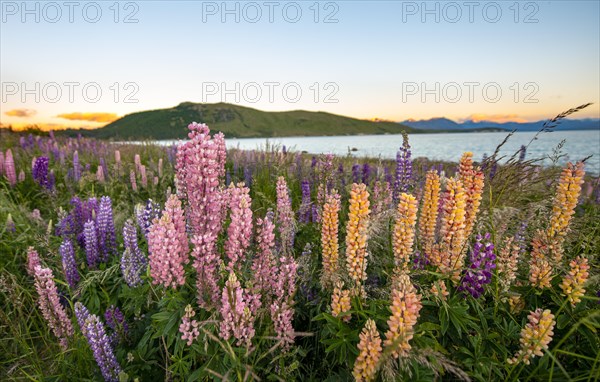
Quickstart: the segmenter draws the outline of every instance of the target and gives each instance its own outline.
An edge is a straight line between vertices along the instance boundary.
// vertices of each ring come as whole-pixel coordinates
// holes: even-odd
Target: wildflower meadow
[[[586,158],[577,158],[564,166],[541,164],[541,158],[528,158],[527,142],[513,155],[501,155],[499,149],[482,159],[464,151],[458,164],[411,157],[409,136],[400,141],[397,160],[307,154],[276,145],[249,152],[229,147],[223,134],[211,131],[206,124],[190,123],[188,139],[170,147],[150,143],[132,144],[50,134],[2,133],[0,150],[0,380],[104,381],[410,381],[597,381],[600,376],[600,280],[598,270],[600,247],[600,187],[598,174],[586,174]],[[549,159],[562,156],[559,146]],[[545,134],[553,127],[546,125],[538,134]]]

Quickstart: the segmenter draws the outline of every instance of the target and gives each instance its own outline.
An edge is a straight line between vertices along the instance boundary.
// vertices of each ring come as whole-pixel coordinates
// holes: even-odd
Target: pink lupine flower
[[[139,171],[141,176],[141,183],[142,187],[147,187],[147,183],[148,183],[147,179],[146,168],[144,165],[140,165],[139,167]]]
[[[159,158],[158,165],[158,177],[161,178],[162,178],[163,174],[163,159],[161,158]]]
[[[10,185],[12,186],[16,185],[17,181],[16,172],[14,161],[14,160],[11,149],[7,149],[4,161],[4,171],[6,175],[6,177]]]
[[[136,167],[136,172],[138,172],[139,174],[141,167],[141,161],[140,156],[139,154],[135,154],[134,159],[135,169]]]
[[[185,314],[183,318],[182,317],[182,322],[179,328],[179,332],[182,333],[181,339],[188,342],[186,342],[188,346],[192,345],[193,341],[199,336],[199,330],[198,328],[199,324],[197,320],[193,319],[195,312],[192,308],[192,306],[188,304],[185,309]]]
[[[136,176],[134,170],[131,170],[130,173],[130,180],[132,189],[135,193],[137,191],[137,187]]]
[[[293,217],[294,215],[292,210],[291,201],[287,184],[284,177],[280,176],[277,181],[277,186],[276,190],[277,194],[277,221],[280,234],[281,248],[284,253],[289,253],[292,249],[294,238],[294,226]]]
[[[240,283],[234,273],[231,272],[222,292],[222,298],[220,311],[222,318],[219,335],[225,340],[229,340],[232,336],[237,340],[237,346],[251,346],[251,341],[255,334],[254,323],[255,316],[253,316],[248,303],[248,294],[246,290],[242,288]]]
[[[35,267],[37,266],[41,266],[40,258],[38,253],[37,252],[34,248],[30,246],[27,251],[27,271],[29,275],[33,277],[35,274]]]
[[[239,271],[242,265],[244,254],[249,245],[252,234],[252,220],[251,199],[249,195],[249,189],[241,183],[234,187],[233,184],[229,189],[229,202],[231,213],[231,222],[227,230],[226,253],[229,259],[228,269],[231,271]]]
[[[253,284],[254,292],[261,295],[265,305],[269,306],[272,299],[271,295],[275,288],[275,280],[273,276],[276,271],[276,260],[273,252],[275,244],[275,236],[274,231],[275,227],[269,214],[263,219],[257,219],[257,238],[258,252],[255,256],[252,266]]]
[[[26,176],[24,170],[22,170],[19,172],[18,181],[21,182],[25,181]]]
[[[297,270],[298,266],[295,260],[290,256],[281,256],[279,266],[274,276],[276,281],[274,290],[275,294],[275,299],[270,307],[271,317],[274,324],[278,339],[282,341],[284,350],[288,348],[294,341],[295,333],[292,325],[294,310],[294,299],[296,288]]]
[[[101,183],[103,183],[105,182],[105,178],[103,168],[100,164],[97,169],[96,176],[97,181]]]
[[[214,307],[218,307],[220,299],[220,289],[218,285],[219,277],[219,271],[222,261],[215,249],[216,241],[216,237],[211,236],[211,234],[205,235],[195,235],[192,239],[193,247],[192,256],[195,260],[193,265],[197,273],[197,293],[198,305],[203,308],[208,310]]]
[[[53,279],[53,275],[51,270],[38,265],[34,267],[35,284],[38,295],[38,304],[44,318],[53,332],[59,339],[62,348],[67,349],[67,341],[69,337],[73,336],[74,332],[72,324],[60,302],[56,285]]]
[[[4,152],[0,151],[0,176],[3,175],[5,166],[5,163]]]
[[[174,288],[185,283],[185,277],[184,266],[188,261],[188,254],[189,248],[185,228],[185,219],[181,207],[181,203],[175,195],[171,195],[167,201],[162,215],[160,219],[155,219],[149,230],[148,241],[150,270],[153,280],[153,284],[161,284],[165,286]]]
[[[180,198],[187,200],[187,213],[193,237],[192,241],[195,247],[192,253],[194,260],[193,265],[197,273],[198,302],[200,306],[206,308],[218,306],[219,302],[218,277],[218,269],[221,261],[216,252],[216,241],[222,228],[222,223],[224,219],[225,193],[220,190],[221,181],[225,173],[225,145],[223,136],[218,134],[211,138],[208,126],[194,122],[188,126],[190,131],[188,135],[190,140],[178,146],[177,150],[176,171],[176,179],[177,193]]]

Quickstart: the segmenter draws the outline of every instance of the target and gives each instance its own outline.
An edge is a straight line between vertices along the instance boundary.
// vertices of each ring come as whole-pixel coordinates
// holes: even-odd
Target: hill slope
[[[198,104],[186,102],[172,108],[146,111],[129,114],[99,129],[85,131],[75,130],[68,131],[67,134],[77,133],[98,138],[137,139],[177,139],[186,137],[188,124],[194,121],[208,124],[212,131],[222,131],[226,137],[248,138],[253,137],[302,136],[380,134],[397,134],[403,131],[411,132],[415,130],[394,122],[374,122],[346,117],[323,112],[297,111],[275,112],[266,112],[250,108],[225,103],[209,104]]]

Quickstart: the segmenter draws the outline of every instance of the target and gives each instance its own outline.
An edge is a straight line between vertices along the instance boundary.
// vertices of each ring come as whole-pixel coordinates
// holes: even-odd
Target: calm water
[[[296,151],[306,151],[310,153],[332,153],[345,156],[352,148],[358,149],[349,154],[358,157],[367,157],[395,158],[397,149],[402,143],[402,135],[365,135],[363,136],[300,137],[241,139],[227,139],[228,148],[238,147],[242,149],[259,149],[269,145],[285,145],[288,149]],[[463,151],[472,151],[476,159],[481,159],[484,153],[492,154],[497,146],[506,137],[507,133],[454,133],[450,134],[412,134],[409,138],[413,157],[426,157],[431,159],[449,161],[458,161]],[[566,140],[561,152],[569,154],[559,162],[563,164],[569,161],[576,161],[592,154],[594,156],[587,161],[586,169],[588,173],[600,174],[600,130],[594,131],[561,131],[541,134],[538,140],[533,142],[529,147],[527,154],[528,159],[551,155],[554,149],[561,141]],[[536,132],[518,132],[504,145],[501,154],[511,154],[532,139]]]

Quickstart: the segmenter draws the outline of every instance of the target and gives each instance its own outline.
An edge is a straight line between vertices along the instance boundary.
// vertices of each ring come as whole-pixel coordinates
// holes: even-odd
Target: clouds
[[[14,117],[24,117],[24,118],[33,116],[37,113],[36,110],[30,109],[13,109],[3,113],[7,116]]]
[[[109,123],[119,118],[116,114],[112,113],[87,113],[73,112],[75,113],[70,113],[60,114],[56,116],[59,118],[75,121],[85,121],[101,123]]]

